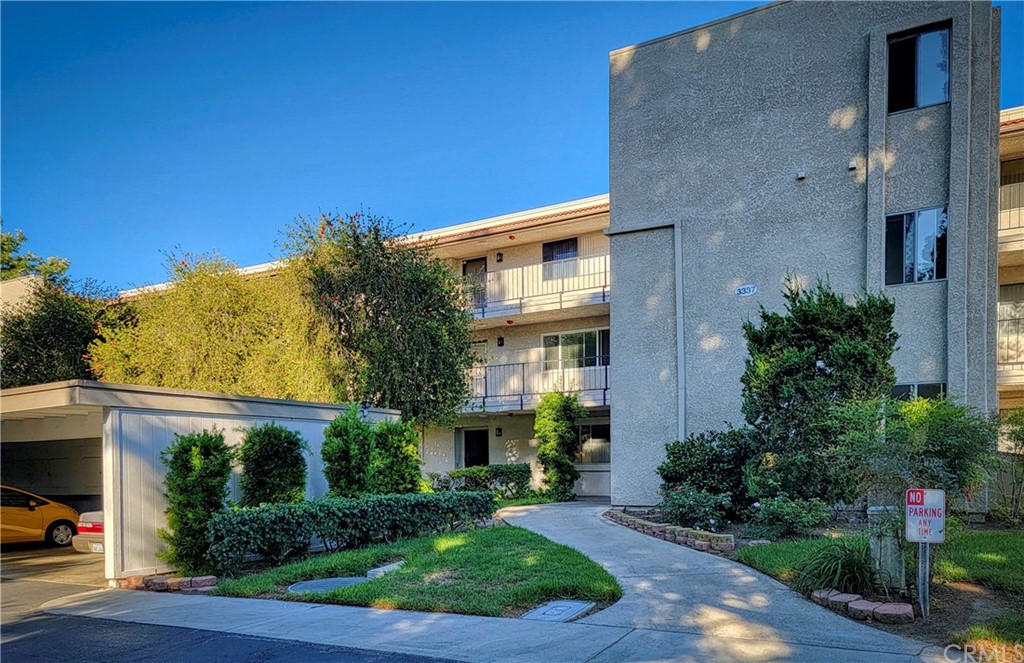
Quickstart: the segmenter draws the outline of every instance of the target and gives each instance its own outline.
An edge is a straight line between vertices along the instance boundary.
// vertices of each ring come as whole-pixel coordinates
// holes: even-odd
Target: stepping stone
[[[316,594],[328,593],[336,589],[350,586],[369,581],[367,577],[338,577],[298,582],[288,587],[288,593],[318,593]]]
[[[366,575],[367,578],[372,579],[384,574],[394,571],[400,568],[404,565],[404,559],[390,564],[369,570]]]
[[[523,619],[554,622],[567,622],[589,610],[596,605],[592,602],[565,600],[547,602],[521,617]]]

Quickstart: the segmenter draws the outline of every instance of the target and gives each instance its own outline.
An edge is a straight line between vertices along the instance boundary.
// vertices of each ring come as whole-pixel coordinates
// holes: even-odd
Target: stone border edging
[[[915,618],[912,604],[897,602],[876,602],[863,599],[860,595],[845,593],[832,589],[822,589],[813,592],[811,597],[814,602],[840,614],[864,621],[876,621],[887,624],[897,624],[912,623]]]
[[[180,577],[165,575],[155,575],[153,576],[131,576],[117,580],[117,586],[122,589],[143,590],[161,592],[180,592],[184,594],[208,594],[212,592],[218,581],[217,576]]]
[[[702,530],[652,522],[626,513],[617,509],[610,509],[601,514],[604,518],[642,533],[673,543],[686,546],[704,552],[717,553],[732,552],[735,548],[735,540],[733,535],[708,532]]]

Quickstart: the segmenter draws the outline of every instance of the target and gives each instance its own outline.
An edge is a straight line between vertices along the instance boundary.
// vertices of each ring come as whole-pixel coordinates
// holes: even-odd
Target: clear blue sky
[[[6,229],[23,228],[35,253],[70,258],[74,278],[91,277],[120,289],[164,279],[160,250],[217,251],[243,266],[274,259],[280,230],[298,214],[363,208],[426,229],[606,192],[608,188],[607,137],[608,51],[741,11],[760,3],[444,3],[438,4],[252,3],[3,3],[0,7],[2,26],[2,211]],[[1004,3],[1002,107],[1024,105],[1021,72],[1024,4]]]

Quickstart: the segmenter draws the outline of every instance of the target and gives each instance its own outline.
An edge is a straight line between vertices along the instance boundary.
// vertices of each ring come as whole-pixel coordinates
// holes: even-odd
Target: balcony
[[[486,319],[599,304],[607,302],[609,293],[610,258],[608,254],[603,254],[542,263],[466,276],[471,291],[475,318]]]
[[[544,394],[554,391],[577,394],[581,403],[588,407],[600,407],[609,405],[609,366],[587,366],[575,368],[558,368],[545,370],[545,362],[488,365],[474,367],[470,372],[470,399],[463,409],[467,412],[500,412],[534,410]]]
[[[997,343],[997,380],[999,384],[1007,385],[1014,384],[1024,384],[1024,318],[1008,318],[998,320]]]

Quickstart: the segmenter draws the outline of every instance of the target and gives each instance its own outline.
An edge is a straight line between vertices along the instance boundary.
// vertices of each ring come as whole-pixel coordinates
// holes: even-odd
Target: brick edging
[[[696,550],[718,554],[733,551],[735,547],[735,540],[733,535],[708,532],[702,530],[652,522],[638,517],[627,514],[620,510],[611,509],[604,512],[602,516],[611,521],[645,534],[673,543],[691,548]]]

